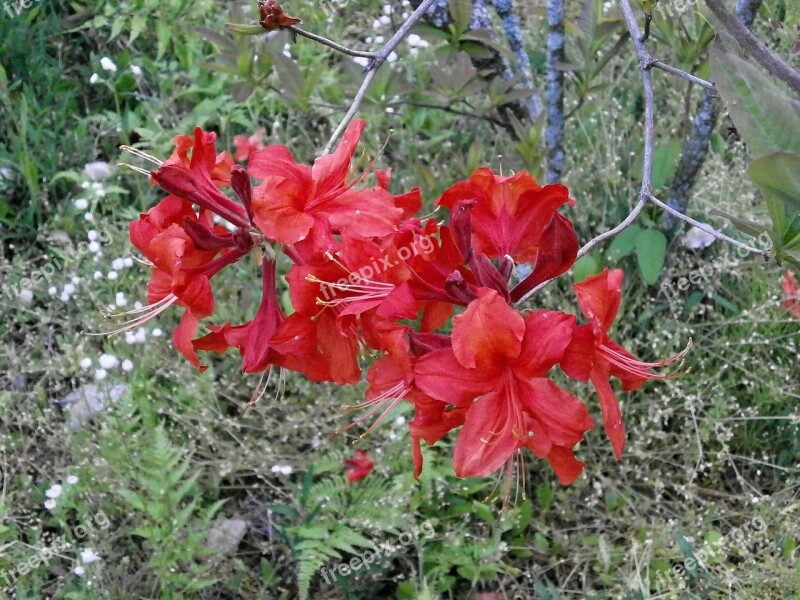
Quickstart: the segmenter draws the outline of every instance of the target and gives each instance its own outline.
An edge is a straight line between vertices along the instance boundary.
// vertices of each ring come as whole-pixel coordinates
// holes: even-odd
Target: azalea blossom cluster
[[[415,417],[408,423],[416,476],[423,470],[421,442],[431,445],[459,427],[453,465],[457,476],[486,476],[506,466],[510,473],[519,451],[525,448],[549,462],[562,484],[577,479],[585,465],[574,456],[574,448],[595,424],[585,404],[547,376],[557,366],[574,381],[591,382],[599,398],[605,429],[618,459],[626,442],[622,416],[609,378],[616,377],[627,391],[659,376],[651,370],[668,362],[642,363],[608,336],[620,303],[623,273],[607,270],[574,286],[585,324],[574,315],[554,310],[520,310],[514,305],[539,284],[566,272],[575,262],[579,244],[571,221],[558,210],[574,203],[565,185],[540,185],[527,171],[504,177],[484,167],[445,191],[436,202],[443,219],[418,217],[423,202],[419,188],[398,195],[389,191],[390,169],[350,174],[364,121],[350,123],[337,149],[307,165],[298,163],[285,145],[263,145],[258,137],[238,138],[236,157],[215,150],[216,134],[196,129],[193,137],[177,136],[171,157],[149,174],[168,195],[130,225],[130,239],[152,266],[148,302],[123,329],[136,327],[174,305],[184,313],[172,336],[175,347],[202,372],[201,352],[239,351],[244,373],[261,373],[274,366],[300,372],[313,381],[352,384],[367,379],[366,401],[353,408],[364,411],[352,425],[373,419],[367,434],[401,402],[411,403]],[[262,299],[249,323],[215,323],[212,281],[220,271],[252,253],[260,255]],[[289,265],[286,275],[293,312],[285,315],[277,296],[278,260]],[[531,273],[514,286],[510,284],[516,264],[532,264]],[[364,475],[372,465],[353,462],[351,480]],[[363,371],[360,359],[366,352],[377,358]],[[425,244],[426,252],[400,252]]]

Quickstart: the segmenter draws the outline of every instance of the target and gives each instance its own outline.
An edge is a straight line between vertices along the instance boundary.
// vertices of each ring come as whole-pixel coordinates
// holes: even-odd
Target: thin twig
[[[437,0],[424,0],[418,7],[405,21],[392,37],[375,55],[365,69],[367,74],[345,116],[334,131],[330,139],[321,154],[329,154],[333,146],[356,115],[359,109],[368,88],[378,71],[389,56],[409,33],[412,28]]]
[[[676,75],[705,88],[716,92],[716,87],[714,83],[703,79],[677,68],[658,60],[655,60],[650,63],[650,67],[659,69],[668,73]]]
[[[705,0],[706,4],[725,28],[733,37],[745,52],[753,58],[770,73],[783,81],[797,93],[800,94],[800,74],[789,65],[779,56],[758,39],[740,20],[726,8],[721,0]]]
[[[748,251],[748,252],[758,254],[767,257],[769,256],[769,250],[763,249],[758,249],[738,241],[714,229],[710,226],[694,219],[678,211],[650,194],[649,201],[665,210],[679,220],[686,222],[716,238]]]
[[[362,57],[374,59],[378,56],[376,52],[356,50],[348,48],[334,41],[314,33],[304,30],[292,25],[284,28],[296,34],[331,48],[346,55],[357,57]]]

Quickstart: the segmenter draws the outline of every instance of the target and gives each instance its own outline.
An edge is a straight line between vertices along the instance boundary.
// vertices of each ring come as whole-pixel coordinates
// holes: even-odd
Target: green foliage
[[[728,40],[725,45],[721,44],[712,51],[712,68],[722,95],[734,121],[755,157],[747,172],[763,192],[772,226],[768,232],[773,243],[773,254],[779,260],[785,260],[800,268],[800,166],[800,101],[790,96],[749,62],[736,54],[734,41]]]

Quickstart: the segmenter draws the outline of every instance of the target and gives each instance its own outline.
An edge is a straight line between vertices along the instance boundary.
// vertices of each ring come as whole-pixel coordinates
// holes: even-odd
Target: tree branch
[[[564,112],[564,70],[557,68],[559,64],[565,62],[564,37],[564,0],[548,0],[547,12],[548,26],[547,53],[547,81],[546,104],[547,118],[545,134],[545,142],[547,154],[547,166],[545,176],[545,184],[555,183],[561,179],[564,165],[565,153],[563,145],[563,138],[565,121]]]
[[[372,60],[365,68],[367,74],[345,116],[334,131],[331,137],[323,150],[322,154],[329,154],[333,146],[357,113],[369,86],[380,68],[389,56],[409,33],[412,28],[436,0],[424,0],[418,7],[406,20],[388,42],[377,52]]]
[[[679,163],[672,181],[667,202],[670,207],[683,214],[687,212],[689,199],[697,177],[705,161],[709,146],[711,135],[716,125],[720,111],[720,104],[715,90],[706,89],[697,107],[691,133],[684,142]],[[750,27],[763,0],[738,0],[737,16],[745,26]],[[679,221],[666,211],[662,217],[661,227],[666,230],[672,229]]]
[[[705,0],[706,4],[725,28],[734,38],[745,52],[746,52],[771,74],[785,82],[795,93],[800,94],[800,74],[785,62],[762,42],[734,15],[727,10],[721,0]]]

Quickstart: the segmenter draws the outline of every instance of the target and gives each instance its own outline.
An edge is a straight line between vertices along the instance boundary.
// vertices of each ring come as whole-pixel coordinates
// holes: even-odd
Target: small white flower
[[[77,483],[78,483],[79,479],[78,477],[73,475],[69,475],[66,479],[66,483],[73,485]]]
[[[73,276],[71,279],[72,284],[76,285],[80,283],[81,279],[77,276]]]
[[[122,362],[121,366],[122,370],[126,372],[130,372],[133,368],[134,366],[131,360],[127,359],[126,359]]]
[[[102,161],[92,161],[84,165],[84,174],[93,182],[99,181],[109,178],[112,172],[112,167],[108,162]],[[93,185],[93,189],[98,189]]]
[[[364,57],[354,57],[353,60],[355,63],[365,68],[370,61],[368,58]]]
[[[388,25],[392,22],[390,17],[386,15],[381,15],[378,20],[381,25]]]
[[[405,425],[406,421],[405,417],[401,415],[397,417],[394,421],[394,425],[397,427],[401,427]]]
[[[118,273],[115,271],[111,271],[107,274],[107,278],[110,280],[116,280],[118,277]]]
[[[373,42],[373,38],[370,36],[365,39],[365,43],[368,44],[372,44]]]
[[[91,241],[88,245],[88,249],[93,253],[97,253],[100,249],[100,244],[96,241]]]
[[[393,12],[393,7],[390,5],[386,5],[382,7],[382,12],[386,15],[391,15]]]
[[[385,111],[387,114],[393,114],[395,111],[396,110],[392,107],[387,107],[386,106]]]
[[[60,296],[60,300],[63,302],[67,302],[71,299],[70,295],[66,294],[67,293],[62,292]]]
[[[393,50],[387,58],[387,62],[389,63],[393,63],[394,62],[398,59],[398,55]]]
[[[98,239],[98,232],[95,230],[88,230],[87,234],[89,241],[94,241]]]
[[[96,381],[101,381],[105,379],[107,375],[107,372],[103,369],[97,369],[94,376]]]
[[[683,245],[692,249],[701,249],[709,247],[717,239],[712,235],[697,227],[692,227],[686,234],[683,239]]]
[[[159,328],[154,328],[151,333],[153,337],[161,337],[163,334],[162,330]]]
[[[55,484],[46,490],[45,495],[50,499],[56,499],[61,495],[62,491],[62,486],[59,484]]]
[[[134,308],[137,309],[137,310],[142,308],[143,306],[141,302],[140,301],[136,301],[134,304]]]
[[[96,280],[103,278],[103,273],[99,271],[95,271],[93,274],[93,278]]]
[[[115,63],[111,59],[107,57],[103,57],[100,62],[102,70],[108,71],[112,73],[116,73],[117,67]]]
[[[131,65],[130,69],[136,78],[140,78],[143,74],[143,70],[137,65]]]
[[[98,361],[100,365],[103,369],[111,369],[119,365],[119,360],[114,356],[108,353],[104,353],[99,357]]]
[[[100,557],[95,553],[93,549],[89,548],[83,549],[80,554],[81,559],[84,564],[90,564],[100,559]]]
[[[376,29],[380,29],[382,25],[381,21],[379,19],[375,19],[372,24],[372,28],[378,30]]]
[[[118,271],[123,269],[124,267],[124,261],[122,258],[118,258],[113,260],[111,264],[113,269]]]
[[[413,47],[409,49],[409,52],[410,56],[414,57],[418,55],[419,51],[418,48],[414,47]]]
[[[94,84],[98,82],[99,80],[99,76],[97,73],[93,73],[89,80],[90,84]]]
[[[48,295],[52,296],[56,295],[57,291],[57,288],[54,286],[52,286],[48,288]]]
[[[87,199],[83,198],[79,198],[74,201],[74,206],[79,210],[85,210],[87,209],[89,204]]]
[[[80,360],[79,365],[82,370],[86,370],[90,368],[92,365],[92,360],[93,359],[86,357]]]
[[[146,340],[147,332],[144,327],[140,327],[136,330],[135,335],[135,339],[137,343],[144,343]]]
[[[29,305],[33,299],[33,292],[28,289],[22,289],[19,293],[18,297],[21,303],[25,305]]]
[[[85,220],[90,222],[94,221],[94,217],[92,213],[85,213],[84,218]]]
[[[54,499],[49,499],[44,502],[44,504],[45,508],[52,511],[56,508],[57,504],[56,500]]]
[[[123,264],[125,268],[129,268],[133,266],[133,259],[130,257],[125,257],[123,260]]]
[[[116,306],[121,307],[126,305],[127,301],[125,297],[123,292],[117,292],[116,296],[115,301]]]
[[[77,576],[82,577],[85,573],[85,569],[81,566],[77,566],[73,569],[73,573]]]
[[[67,283],[64,287],[63,292],[69,295],[70,295],[74,294],[76,290],[76,286],[75,285],[71,283]]]
[[[384,36],[379,36],[376,36],[375,41],[377,44],[381,44],[384,43]]]
[[[288,465],[275,465],[270,469],[274,473],[279,473],[283,475],[289,475],[293,472],[293,468]]]

